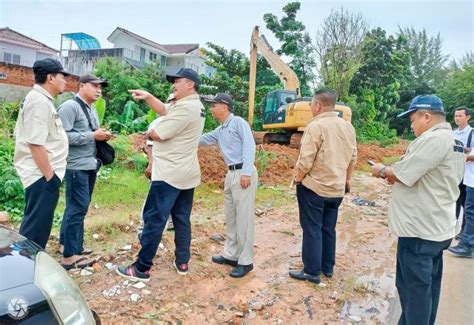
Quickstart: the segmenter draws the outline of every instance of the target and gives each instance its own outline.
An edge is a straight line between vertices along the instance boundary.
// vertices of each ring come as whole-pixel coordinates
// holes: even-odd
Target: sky
[[[0,0],[0,27],[8,27],[59,50],[61,41],[61,33],[83,32],[98,38],[102,48],[110,48],[114,46],[106,40],[116,27],[121,27],[161,44],[199,43],[201,47],[205,47],[207,42],[215,43],[227,49],[236,49],[248,54],[251,31],[255,25],[261,26],[261,30],[274,48],[279,48],[279,43],[264,26],[263,15],[270,12],[282,18],[282,7],[290,1],[265,0],[209,1],[112,0]],[[312,37],[316,35],[318,28],[331,11],[343,8],[353,13],[361,13],[371,28],[381,27],[391,34],[397,33],[399,27],[414,27],[418,32],[425,28],[429,36],[436,36],[439,32],[443,40],[443,52],[451,58],[460,59],[467,51],[474,51],[474,0],[429,1],[425,0],[373,1],[331,1],[303,0],[297,19],[303,22]]]

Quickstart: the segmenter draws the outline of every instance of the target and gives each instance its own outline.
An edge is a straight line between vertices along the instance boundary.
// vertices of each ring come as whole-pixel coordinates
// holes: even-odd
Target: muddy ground
[[[257,206],[254,270],[243,279],[234,279],[228,276],[231,267],[211,263],[211,256],[222,253],[225,235],[225,218],[220,208],[211,211],[200,205],[195,206],[193,213],[192,257],[189,275],[179,276],[172,265],[174,258],[173,231],[165,232],[152,272],[151,281],[141,288],[115,274],[114,266],[133,262],[139,248],[136,233],[139,211],[129,216],[129,225],[122,225],[111,239],[102,235],[99,241],[86,243],[97,251],[94,256],[100,260],[91,274],[72,272],[90,306],[98,313],[104,324],[342,324],[359,323],[368,324],[386,323],[391,317],[390,302],[394,298],[395,238],[389,234],[387,226],[387,210],[389,187],[381,180],[372,178],[367,172],[358,171],[354,176],[352,193],[346,196],[341,207],[337,228],[337,257],[335,273],[332,279],[322,278],[321,286],[289,279],[288,271],[301,268],[301,233],[294,190],[287,187],[298,151],[287,147],[267,145],[259,147],[267,158],[260,180],[263,186],[278,185],[279,193],[287,203],[277,208],[266,202]],[[221,185],[224,170],[218,149],[211,147],[199,151],[204,182]],[[392,150],[368,146],[359,147],[361,161],[372,159],[379,161],[403,153],[403,143]],[[373,201],[376,206],[361,206],[351,202],[358,197]],[[110,245],[129,246],[111,253]],[[223,198],[221,189],[212,193]],[[92,212],[91,218],[101,217]]]

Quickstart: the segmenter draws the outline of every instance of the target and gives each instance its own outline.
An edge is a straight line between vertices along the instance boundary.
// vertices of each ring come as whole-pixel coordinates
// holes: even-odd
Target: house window
[[[140,48],[140,62],[143,62],[141,63],[145,62],[145,60],[146,50],[144,48]]]
[[[166,56],[161,55],[160,58],[160,65],[161,67],[165,67],[166,65],[166,60],[167,62],[166,58],[167,60]]]
[[[17,64],[19,65],[21,61],[21,59],[20,55],[16,54],[8,53],[9,52],[4,52],[4,54],[3,61],[7,63]]]
[[[157,59],[157,54],[152,52],[150,52],[149,55],[149,59],[151,62],[155,62]]]

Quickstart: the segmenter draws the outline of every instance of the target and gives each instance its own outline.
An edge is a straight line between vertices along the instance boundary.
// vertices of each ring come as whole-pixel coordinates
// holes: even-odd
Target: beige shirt
[[[350,163],[356,161],[357,155],[357,151],[355,131],[353,127],[350,123],[339,117],[337,112],[325,112],[313,118],[306,126],[301,142],[300,153],[295,167],[306,173],[301,183],[306,187],[322,197],[343,197],[345,192],[345,185],[347,170]]]
[[[153,151],[152,181],[164,181],[174,187],[181,189],[188,189],[196,187],[200,184],[201,174],[197,155],[197,151],[200,137],[204,127],[204,107],[199,98],[198,94],[188,96],[177,101],[175,105],[171,106],[166,115],[160,118],[160,122],[153,128],[162,141],[154,142]]]
[[[44,146],[47,152],[48,158],[54,172],[61,180],[64,178],[66,166],[66,160],[68,153],[68,138],[53,103],[53,97],[42,87],[36,84],[30,92],[26,96],[19,112],[15,130],[16,143],[14,159],[15,166],[22,183],[25,188],[33,184],[43,176],[33,158],[28,144],[40,145]]]
[[[392,232],[399,237],[416,237],[433,241],[442,241],[452,238],[455,233],[455,204],[459,194],[458,184],[462,181],[464,166],[464,154],[454,150],[455,138],[448,123],[441,123],[424,132],[410,144],[401,160],[393,166],[395,175],[401,181],[394,184],[391,203],[389,210],[389,225]]]

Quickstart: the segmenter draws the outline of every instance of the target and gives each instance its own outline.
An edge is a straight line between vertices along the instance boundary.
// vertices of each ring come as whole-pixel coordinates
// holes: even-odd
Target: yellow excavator
[[[262,119],[263,129],[270,131],[257,132],[253,132],[255,140],[257,144],[266,143],[271,143],[288,144],[292,147],[299,148],[302,134],[307,123],[312,117],[310,106],[312,97],[301,97],[299,80],[296,74],[273,50],[264,36],[260,34],[259,27],[255,25],[251,37],[250,65],[249,84],[249,108],[248,121],[251,127],[253,123],[255,98],[257,59],[257,53],[261,54],[269,64],[271,68],[280,79],[284,86],[284,90],[276,90],[268,93],[264,99],[262,105]],[[336,109],[341,117],[350,122],[351,122],[352,113],[350,108],[342,104],[338,103]]]

